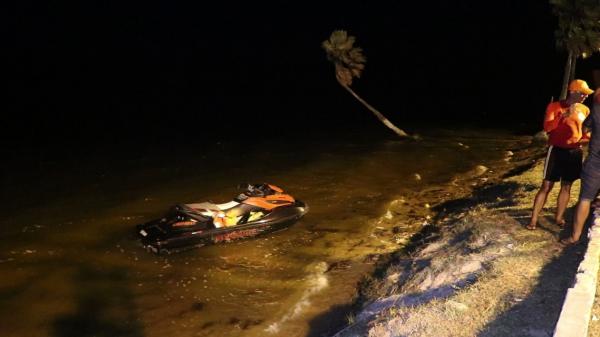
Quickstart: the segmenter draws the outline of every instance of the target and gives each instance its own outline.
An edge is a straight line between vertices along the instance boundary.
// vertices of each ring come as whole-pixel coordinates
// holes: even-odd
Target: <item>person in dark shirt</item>
[[[561,186],[557,201],[557,206],[555,218],[556,223],[560,226],[565,225],[564,214],[569,201],[572,183],[580,177],[583,155],[581,143],[587,141],[581,130],[581,125],[589,114],[589,109],[582,103],[592,91],[584,80],[573,80],[569,85],[569,96],[564,100],[550,103],[547,107],[544,122],[544,129],[549,135],[548,142],[549,146],[544,168],[543,182],[534,200],[531,219],[526,228],[532,230],[536,228],[539,214],[546,203],[548,194],[556,182],[560,181]]]
[[[600,188],[600,89],[597,89],[594,94],[592,112],[584,122],[584,126],[592,132],[588,150],[588,155],[585,160],[581,174],[581,186],[579,198],[574,217],[572,235],[561,240],[562,243],[568,245],[577,243],[580,238],[584,224],[590,212],[590,206],[592,202],[596,197]]]

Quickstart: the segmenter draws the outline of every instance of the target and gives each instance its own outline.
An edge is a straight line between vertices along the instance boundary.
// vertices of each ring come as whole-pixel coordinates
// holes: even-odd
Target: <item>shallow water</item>
[[[419,142],[393,141],[341,141],[263,142],[250,145],[237,142],[217,143],[206,149],[164,147],[155,151],[127,152],[99,151],[81,159],[76,156],[50,160],[42,155],[24,170],[5,170],[2,182],[7,215],[0,223],[0,324],[3,336],[317,336],[342,322],[361,276],[373,269],[372,256],[398,249],[402,244],[378,233],[391,231],[376,220],[386,213],[389,202],[398,198],[412,198],[425,188],[442,184],[480,164],[492,166],[523,138],[500,131],[457,132],[432,130]],[[135,224],[159,217],[171,204],[204,201],[225,202],[238,193],[235,186],[243,182],[269,182],[281,187],[310,206],[310,213],[287,230],[254,239],[201,248],[166,256],[151,255],[141,248],[132,233]],[[396,223],[407,237],[417,229],[408,219],[426,219],[426,200],[411,200],[411,205]]]

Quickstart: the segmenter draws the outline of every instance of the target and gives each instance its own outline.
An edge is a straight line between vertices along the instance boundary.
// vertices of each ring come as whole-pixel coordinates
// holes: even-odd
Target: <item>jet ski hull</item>
[[[174,221],[186,221],[185,212],[172,212],[165,217],[142,224],[136,226],[136,231],[143,245],[147,250],[158,254],[171,253],[208,245],[224,243],[259,236],[288,228],[306,214],[308,207],[301,201],[297,200],[291,205],[277,208],[259,220],[227,227],[215,228],[209,219],[204,223],[198,222],[195,226],[183,231],[172,230],[173,226],[166,226]]]

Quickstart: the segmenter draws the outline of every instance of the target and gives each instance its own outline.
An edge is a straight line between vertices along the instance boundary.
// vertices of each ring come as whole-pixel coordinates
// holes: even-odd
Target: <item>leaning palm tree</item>
[[[359,78],[365,67],[366,58],[363,54],[361,48],[354,46],[355,37],[348,35],[346,31],[342,30],[336,30],[330,35],[329,39],[322,42],[322,46],[327,54],[327,58],[335,64],[336,78],[339,84],[344,88],[361,103],[366,107],[383,123],[401,137],[408,137],[408,134],[394,125],[381,113],[356,94],[350,87],[354,77]]]
[[[568,83],[574,79],[577,58],[581,57],[585,58],[589,56],[593,53],[600,50],[600,2],[597,0],[549,0],[553,7],[553,13],[558,17],[558,26],[555,32],[556,43],[558,48],[566,50],[568,55],[564,71],[562,89],[560,99],[566,98]]]

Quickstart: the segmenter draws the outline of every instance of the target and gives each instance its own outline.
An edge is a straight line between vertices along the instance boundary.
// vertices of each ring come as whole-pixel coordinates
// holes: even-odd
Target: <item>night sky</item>
[[[3,144],[75,143],[87,146],[103,143],[154,141],[208,142],[218,138],[254,137],[293,138],[311,137],[361,130],[392,134],[335,82],[333,69],[320,45],[334,29],[343,29],[355,36],[368,59],[363,77],[352,85],[357,92],[399,126],[407,129],[438,125],[462,127],[469,125],[483,127],[511,125],[520,130],[538,130],[545,106],[551,98],[559,95],[566,53],[556,51],[554,43],[555,20],[546,1],[473,1],[388,2],[376,5],[375,1],[299,2],[264,4],[257,1],[200,3],[110,1],[48,2],[20,1],[9,22],[13,39],[9,39],[9,108],[5,115]],[[579,62],[577,76],[592,82],[592,68],[599,68],[598,56]]]

